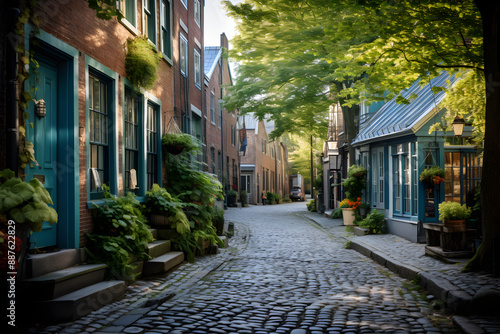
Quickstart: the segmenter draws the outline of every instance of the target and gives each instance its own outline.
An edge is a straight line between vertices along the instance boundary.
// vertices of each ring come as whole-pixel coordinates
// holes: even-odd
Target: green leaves
[[[29,183],[23,182],[19,177],[14,177],[14,173],[9,170],[4,170],[0,172],[0,181],[2,182],[0,186],[0,213],[1,215],[10,217],[17,222],[30,224],[30,228],[34,231],[41,231],[44,220],[52,224],[57,222],[58,216],[54,208],[47,206],[53,203],[49,193],[37,179],[30,180]]]

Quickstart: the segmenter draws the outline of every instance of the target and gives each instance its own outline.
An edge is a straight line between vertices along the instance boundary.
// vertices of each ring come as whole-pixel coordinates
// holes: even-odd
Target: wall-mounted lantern
[[[41,100],[35,101],[35,113],[37,117],[41,119],[42,118],[46,116],[46,103],[43,99],[39,99]]]
[[[459,117],[460,116],[456,116],[452,124],[455,136],[462,136],[465,124],[465,123],[464,119]]]

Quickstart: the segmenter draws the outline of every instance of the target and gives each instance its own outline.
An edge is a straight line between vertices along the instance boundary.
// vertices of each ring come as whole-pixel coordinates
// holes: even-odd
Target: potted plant
[[[362,203],[359,208],[361,217],[363,217],[363,218],[367,216],[370,210],[370,205],[367,203]]]
[[[22,263],[29,249],[29,236],[31,232],[38,232],[42,230],[44,221],[48,222],[52,225],[58,221],[58,215],[54,208],[50,207],[53,203],[49,193],[38,179],[33,179],[28,182],[24,182],[21,178],[15,176],[14,172],[8,169],[0,171],[0,223],[2,228],[5,227],[3,233],[7,234],[8,227],[14,224],[16,240],[20,244],[20,248],[15,259],[15,263]],[[4,237],[0,237],[0,241],[4,241]],[[22,274],[17,276],[21,278]],[[23,270],[21,264],[21,272]]]
[[[353,177],[362,178],[366,176],[367,174],[367,169],[361,166],[357,165],[353,165],[349,168],[348,173],[348,177]]]
[[[146,193],[146,198],[144,204],[147,213],[149,213],[149,221],[151,225],[158,226],[171,226],[171,228],[176,230],[178,233],[182,234],[190,230],[190,226],[187,218],[183,210],[184,204],[179,202],[178,200],[170,195],[166,189],[161,187],[157,184],[153,184],[152,188]]]
[[[426,188],[430,188],[444,182],[445,172],[443,169],[437,166],[431,166],[433,167],[428,167],[424,169],[421,173],[419,177],[419,180],[423,183]]]
[[[345,199],[341,202],[339,207],[342,209],[342,213],[344,225],[355,225],[356,215],[356,210],[358,210],[361,204],[361,199],[359,196],[355,201],[351,201],[349,198]]]
[[[465,226],[467,219],[471,216],[472,208],[467,208],[466,204],[462,205],[455,202],[447,201],[439,204],[439,218],[445,225],[458,226]]]
[[[365,218],[358,223],[359,226],[363,228],[367,228],[368,229],[368,233],[373,234],[378,234],[385,233],[386,229],[386,224],[384,214],[380,213],[375,209]]]
[[[184,151],[189,152],[194,151],[199,149],[199,144],[197,140],[192,136],[188,134],[184,133],[174,134],[168,134],[168,133],[162,136],[162,144],[166,151],[167,152],[173,155],[178,155]]]
[[[242,204],[242,206],[244,206],[248,205],[248,192],[245,190],[241,190],[240,193],[240,200]]]
[[[236,200],[238,195],[238,192],[232,189],[230,190],[228,190],[226,194],[227,199],[227,203],[228,207],[231,207],[235,205],[236,204]]]

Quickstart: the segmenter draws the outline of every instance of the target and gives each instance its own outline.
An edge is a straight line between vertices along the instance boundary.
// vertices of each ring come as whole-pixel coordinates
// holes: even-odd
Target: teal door
[[[58,130],[57,126],[58,112],[57,75],[57,66],[49,61],[44,61],[39,59],[39,76],[40,81],[37,85],[36,100],[44,100],[46,104],[46,117],[40,118],[36,115],[35,110],[34,103],[30,103],[29,118],[34,127],[28,127],[29,137],[34,144],[35,156],[38,166],[35,165],[27,167],[27,180],[34,178],[39,179],[44,185],[50,194],[54,203],[53,207],[57,210],[57,186],[58,180],[57,176],[58,166],[57,137]],[[36,232],[31,235],[31,248],[39,248],[57,245],[57,223],[50,226],[49,222],[44,222],[43,229],[41,232]]]

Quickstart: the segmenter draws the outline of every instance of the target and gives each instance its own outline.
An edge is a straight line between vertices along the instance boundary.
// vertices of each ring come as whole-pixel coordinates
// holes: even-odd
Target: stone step
[[[148,244],[148,247],[147,252],[150,257],[155,258],[169,252],[171,248],[171,244],[170,240],[156,240]]]
[[[37,300],[37,301],[53,299],[62,296],[71,292],[99,282],[104,279],[105,272],[107,265],[103,264],[84,264],[52,272],[32,278],[23,280],[22,284],[24,287],[25,296],[31,300]]]
[[[41,276],[51,272],[61,270],[65,268],[72,267],[80,263],[85,262],[86,253],[85,253],[84,249],[63,249],[61,250],[49,253],[37,254],[30,254],[26,260],[26,277],[29,278]]]
[[[172,251],[144,263],[142,275],[147,276],[160,273],[165,272],[171,269],[180,264],[184,261],[184,253],[177,251]]]
[[[149,230],[151,233],[154,239],[158,239],[158,236],[157,229],[153,228],[150,228]]]
[[[125,281],[105,281],[94,284],[62,296],[51,300],[31,303],[37,319],[43,322],[58,322],[73,321],[86,315],[93,311],[97,310],[104,306],[124,297],[126,286]]]

